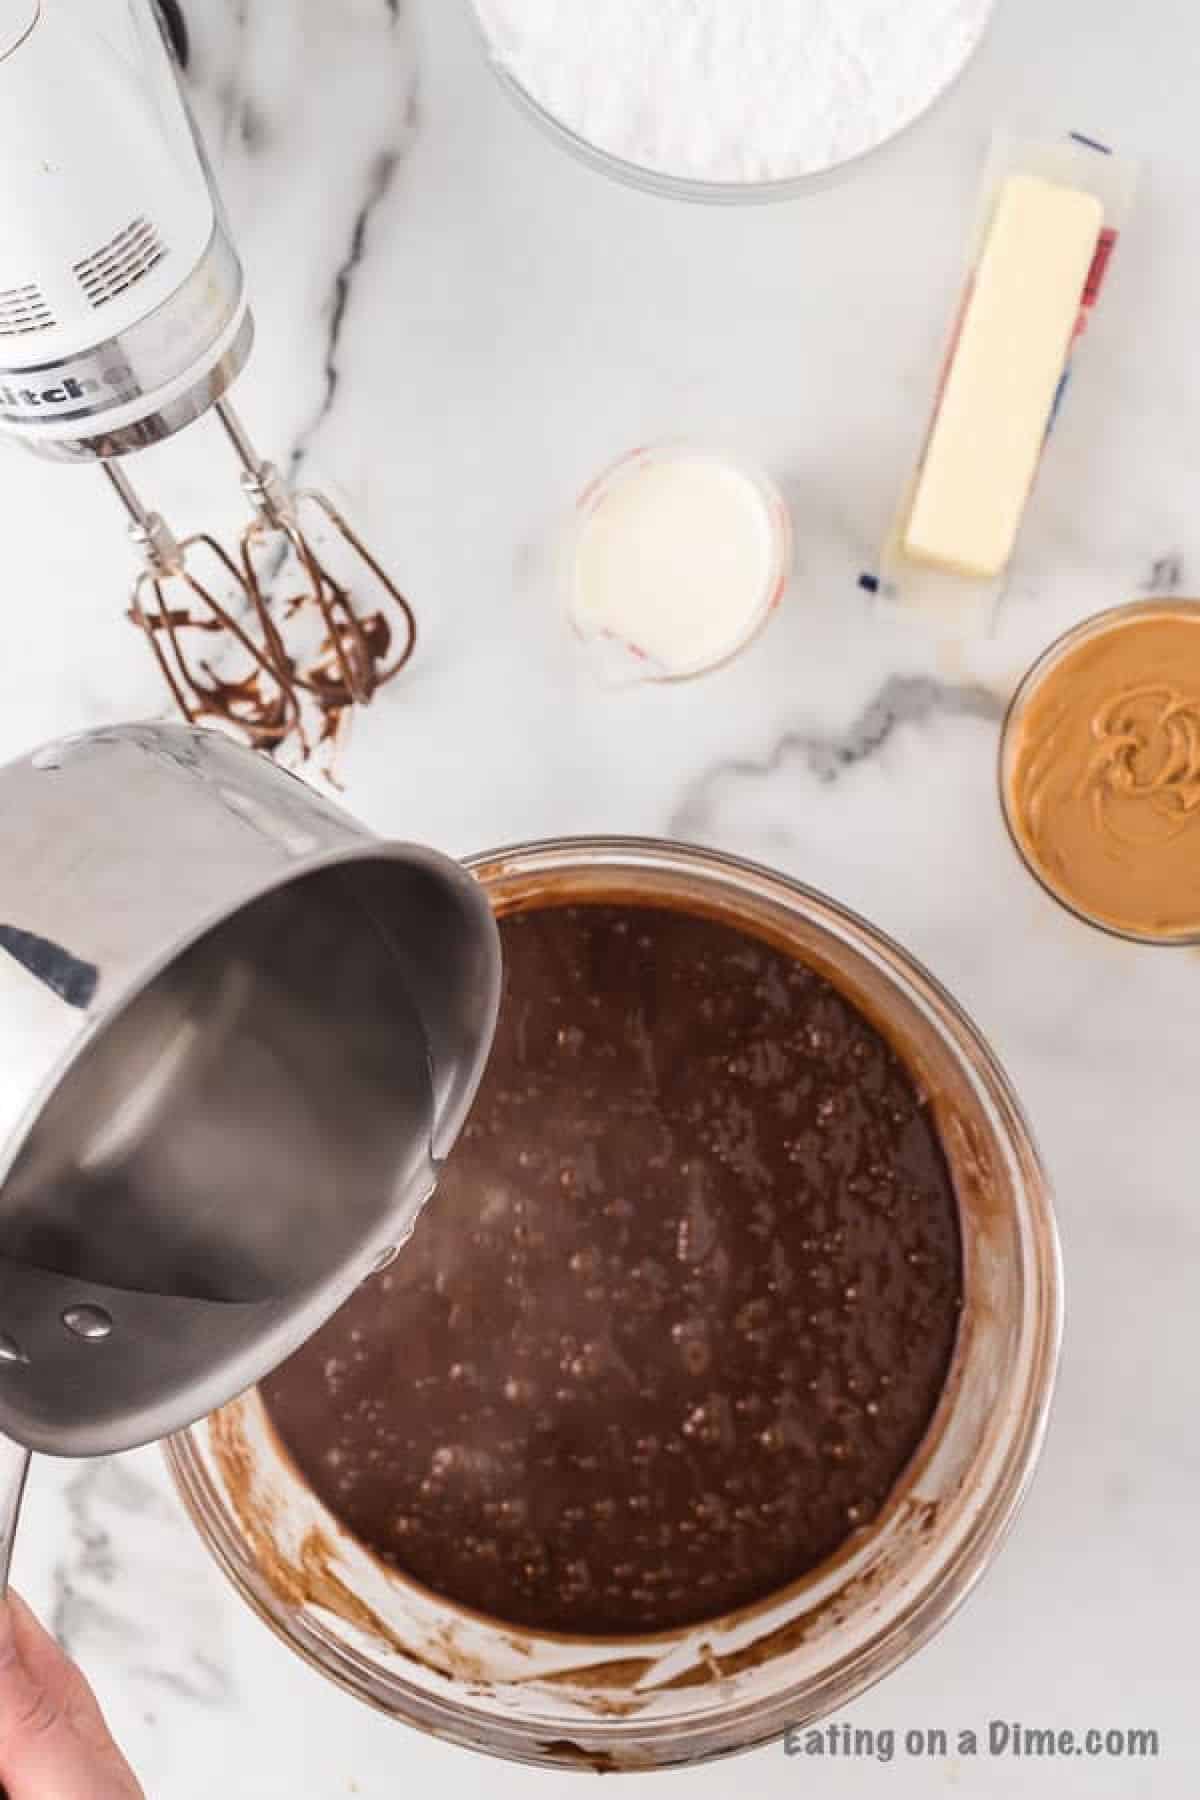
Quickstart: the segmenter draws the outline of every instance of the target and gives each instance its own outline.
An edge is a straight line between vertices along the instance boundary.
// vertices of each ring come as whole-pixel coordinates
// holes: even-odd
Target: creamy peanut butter
[[[1058,898],[1096,923],[1142,938],[1168,942],[1200,935],[1200,601],[1145,603],[1102,616],[1047,660],[1015,707],[1006,737],[1003,767],[1005,807],[1014,837],[1033,870]]]

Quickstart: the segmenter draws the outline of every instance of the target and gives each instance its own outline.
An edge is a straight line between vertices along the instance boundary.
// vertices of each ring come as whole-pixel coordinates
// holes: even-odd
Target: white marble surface
[[[1163,1740],[1158,1763],[799,1764],[770,1749],[747,1761],[658,1779],[654,1793],[888,1795],[1180,1797],[1200,1791],[1195,1711],[1198,1511],[1195,1142],[1200,966],[1194,953],[1137,950],[1086,932],[1046,902],[1009,854],[993,796],[998,713],[1032,652],[1075,617],[1163,583],[1200,588],[1200,261],[1196,11],[1186,0],[1003,0],[984,54],[936,117],[849,183],[782,207],[696,210],[615,187],[561,156],[493,87],[456,0],[192,0],[199,95],[254,281],[262,339],[240,396],[260,436],[337,481],[415,597],[424,633],[418,661],[357,732],[345,769],[348,803],[374,826],[464,851],[535,834],[608,830],[688,835],[773,862],[859,907],[914,948],[973,1011],[1021,1090],[1056,1178],[1069,1281],[1069,1323],[1059,1403],[1042,1471],[1014,1536],[984,1586],[940,1638],[848,1716],[860,1724],[978,1726],[995,1716],[1036,1724],[1156,1726]],[[575,1792],[575,1777],[525,1773],[438,1746],[369,1713],[309,1673],[240,1608],[184,1522],[153,1452],[105,1466],[37,1468],[17,1559],[17,1578],[91,1672],[154,1800],[388,1798],[434,1783],[447,1795]],[[865,600],[854,577],[872,558],[921,428],[988,129],[1009,117],[1107,135],[1146,159],[1146,181],[993,630],[939,638]],[[572,494],[600,464],[641,439],[680,433],[735,443],[772,468],[794,504],[801,567],[786,606],[757,645],[731,669],[693,685],[610,694],[596,687],[546,588],[545,550]],[[25,606],[0,672],[0,753],[70,728],[158,710],[156,677],[120,614],[129,565],[116,514],[96,477],[5,460],[8,615]],[[240,503],[212,427],[143,461],[142,481],[180,522],[235,523]]]

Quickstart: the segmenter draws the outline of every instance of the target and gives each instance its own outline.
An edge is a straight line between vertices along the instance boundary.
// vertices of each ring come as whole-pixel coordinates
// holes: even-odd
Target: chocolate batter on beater
[[[370,1282],[263,1390],[271,1418],[307,1482],[348,1528],[391,1565],[453,1601],[522,1627],[599,1636],[671,1629],[762,1599],[807,1571],[875,1516],[925,1432],[947,1376],[962,1295],[961,1242],[951,1179],[933,1121],[905,1067],[863,1016],[819,974],[729,925],[662,908],[590,904],[530,910],[502,920],[507,988],[496,1049],[472,1118],[410,1243],[390,1270]]]

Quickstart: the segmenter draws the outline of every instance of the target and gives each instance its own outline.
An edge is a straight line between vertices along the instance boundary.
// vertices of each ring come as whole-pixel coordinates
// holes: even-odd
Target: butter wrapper
[[[943,360],[933,412],[915,471],[908,483],[882,553],[878,576],[863,576],[863,587],[942,620],[984,610],[1001,595],[1028,499],[1069,386],[1136,190],[1137,167],[1081,133],[1056,141],[1035,141],[1000,131],[992,141],[969,247],[967,276]],[[1020,265],[1025,254],[1036,264],[1031,274]]]

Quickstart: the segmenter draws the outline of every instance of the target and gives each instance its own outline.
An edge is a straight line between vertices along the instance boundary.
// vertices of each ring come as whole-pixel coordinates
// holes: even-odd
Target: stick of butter
[[[1030,174],[1013,174],[1002,183],[960,327],[902,541],[905,554],[915,560],[972,577],[990,579],[1000,574],[1010,560],[1080,315],[1082,298],[1104,223],[1103,203],[1093,194]]]

